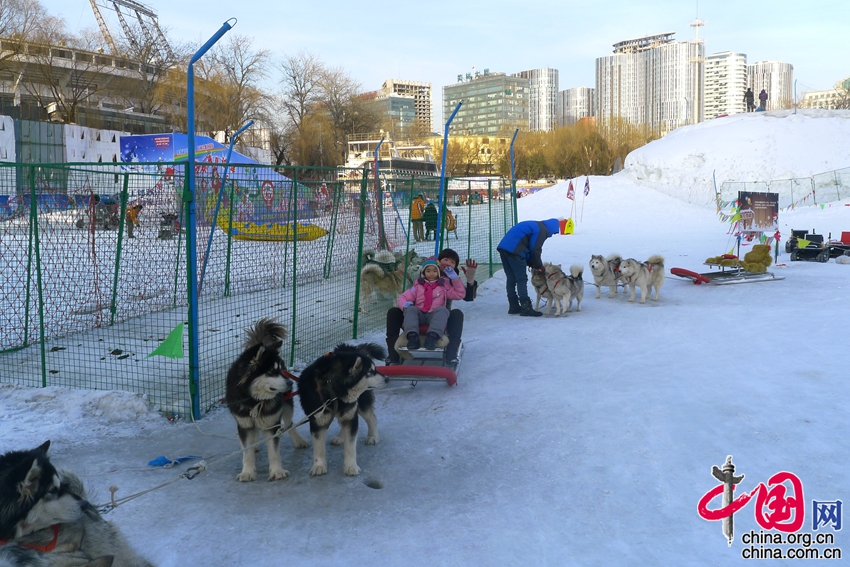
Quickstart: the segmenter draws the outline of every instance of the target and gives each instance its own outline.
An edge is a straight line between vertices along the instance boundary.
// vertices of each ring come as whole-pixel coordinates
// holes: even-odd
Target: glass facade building
[[[381,90],[381,94],[386,96],[395,95],[412,99],[415,113],[415,118],[430,130],[432,122],[432,84],[427,82],[410,81],[395,79],[388,79],[383,84]]]
[[[483,74],[477,74],[473,77],[467,76],[466,80],[459,74],[459,83],[443,87],[443,124],[447,121],[457,104],[462,99],[463,103],[450,128],[450,133],[469,135],[511,135],[516,128],[527,130],[529,126],[529,99],[530,93],[529,80],[521,77],[508,76],[504,73],[489,73],[486,69]]]
[[[666,33],[615,43],[614,55],[596,58],[596,100],[597,116],[600,121],[619,116],[633,124],[646,125],[665,133],[683,125],[697,123],[703,121],[704,76],[703,72],[705,48],[703,42],[677,42],[673,40],[674,33]]]
[[[558,95],[558,125],[562,126],[575,125],[580,119],[596,116],[595,101],[596,103],[595,89],[583,86],[561,91]]]
[[[559,89],[559,73],[557,69],[543,68],[515,73],[513,76],[529,79],[529,131],[551,131],[558,125],[557,118],[557,100]]]

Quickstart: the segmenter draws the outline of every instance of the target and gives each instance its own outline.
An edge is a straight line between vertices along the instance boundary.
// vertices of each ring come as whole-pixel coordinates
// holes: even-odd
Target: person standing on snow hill
[[[532,307],[527,288],[528,277],[526,267],[537,269],[543,269],[541,257],[543,243],[549,236],[560,233],[560,219],[553,218],[543,221],[522,221],[512,227],[501,240],[497,248],[500,254],[507,281],[507,293],[509,304],[508,314],[519,314],[523,316],[540,317],[543,313],[536,311]]]
[[[759,105],[760,110],[765,111],[766,109],[766,103],[768,99],[768,95],[766,91],[762,89],[759,95],[760,107]]]
[[[398,300],[398,307],[404,310],[403,328],[408,340],[408,349],[420,349],[419,332],[419,325],[429,325],[424,345],[426,350],[433,350],[445,331],[449,316],[449,310],[446,306],[448,300],[465,298],[466,289],[458,274],[450,266],[444,270],[447,278],[441,277],[436,258],[430,257],[423,262],[420,275],[413,287],[401,294]]]
[[[746,112],[753,112],[755,108],[754,99],[754,94],[752,89],[748,88],[745,93],[744,100],[746,104]]]

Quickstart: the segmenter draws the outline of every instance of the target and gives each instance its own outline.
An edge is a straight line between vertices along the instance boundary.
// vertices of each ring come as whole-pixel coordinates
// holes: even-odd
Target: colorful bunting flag
[[[572,181],[570,180],[566,196],[568,200],[574,200],[575,194],[575,193]]]
[[[584,189],[584,196],[588,196],[590,191],[589,178],[590,177],[586,177],[586,179]]]

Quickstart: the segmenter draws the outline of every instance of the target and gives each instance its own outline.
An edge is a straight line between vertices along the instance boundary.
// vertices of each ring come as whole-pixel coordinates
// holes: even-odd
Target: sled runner
[[[419,381],[434,381],[439,382],[444,381],[450,386],[457,385],[457,373],[460,363],[453,365],[445,360],[444,348],[438,347],[432,350],[422,348],[410,350],[405,346],[395,346],[402,359],[402,364],[381,367],[377,370],[391,380],[411,381],[415,383]],[[458,361],[460,361],[463,348],[462,342],[458,350]],[[427,325],[420,327],[420,333],[424,335],[427,331]]]
[[[719,271],[704,273],[698,273],[688,270],[680,268],[671,268],[670,273],[676,276],[691,280],[694,284],[699,285],[703,283],[712,283],[718,285],[723,285],[743,283],[751,283],[763,281],[768,281],[783,280],[785,276],[777,276],[771,272],[759,273],[751,273],[739,267],[728,269],[723,268]]]

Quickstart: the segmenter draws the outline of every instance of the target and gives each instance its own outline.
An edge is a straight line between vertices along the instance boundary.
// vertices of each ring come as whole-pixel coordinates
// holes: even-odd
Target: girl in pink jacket
[[[408,349],[420,349],[419,332],[419,325],[429,325],[424,344],[424,349],[433,350],[444,332],[450,312],[446,306],[446,301],[463,299],[466,294],[466,288],[456,272],[450,267],[445,269],[446,278],[441,278],[436,259],[432,257],[423,262],[419,277],[413,287],[401,294],[398,300],[398,305],[404,312],[403,328],[408,340]]]

